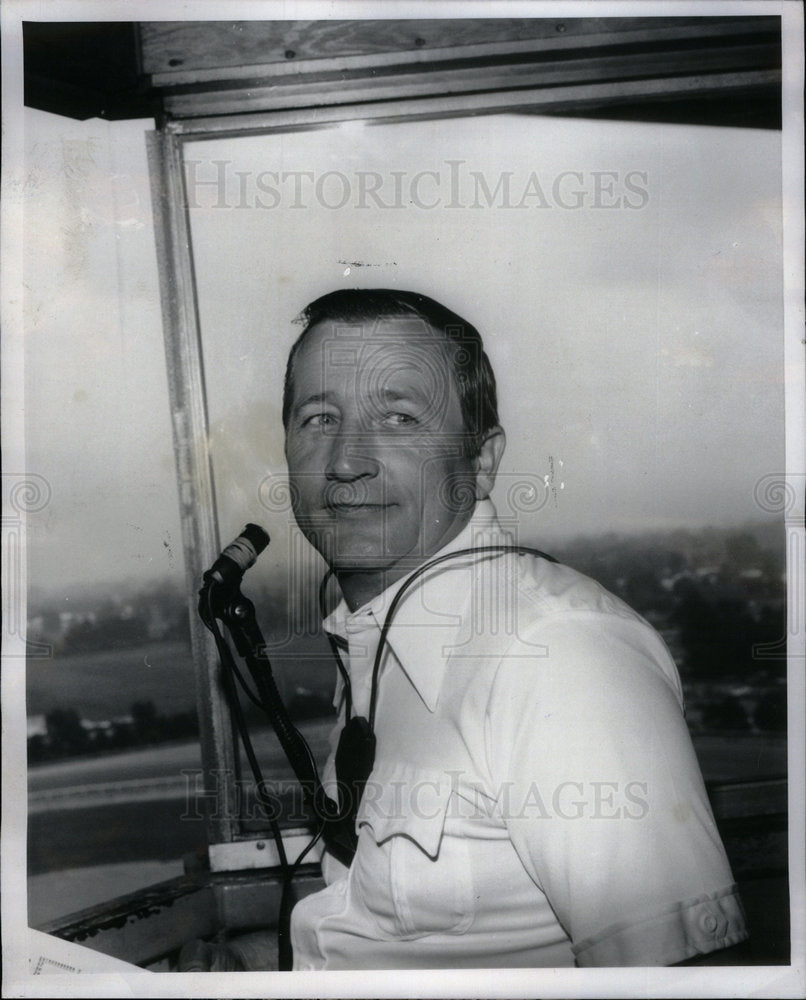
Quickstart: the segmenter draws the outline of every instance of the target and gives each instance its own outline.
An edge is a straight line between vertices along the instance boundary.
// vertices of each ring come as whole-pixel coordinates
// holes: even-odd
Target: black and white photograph
[[[3,5],[3,581],[3,996],[396,997],[803,996],[806,989],[804,490],[803,10],[797,2],[319,2],[9,2]]]

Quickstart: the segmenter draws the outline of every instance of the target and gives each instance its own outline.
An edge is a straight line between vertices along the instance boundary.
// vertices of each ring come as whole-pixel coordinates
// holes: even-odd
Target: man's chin
[[[324,558],[332,570],[339,575],[373,575],[387,573],[399,573],[407,572],[415,568],[424,561],[424,557],[414,554],[386,554],[380,557],[377,553],[371,554],[334,554],[323,553]]]
[[[325,556],[324,557],[334,572],[349,574],[350,573],[377,573],[394,568],[401,560],[393,555],[389,557],[344,555]]]

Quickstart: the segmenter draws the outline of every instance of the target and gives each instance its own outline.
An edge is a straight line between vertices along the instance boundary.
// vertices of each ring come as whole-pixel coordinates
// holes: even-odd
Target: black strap
[[[381,636],[375,657],[373,668],[369,723],[370,729],[374,732],[374,726],[377,696],[377,684],[382,656],[393,619],[402,598],[412,585],[425,573],[449,560],[470,555],[494,556],[512,552],[522,555],[526,554],[541,558],[553,563],[558,563],[555,558],[537,549],[526,546],[496,545],[462,549],[444,554],[429,561],[415,571],[402,585],[392,599],[381,632]]]

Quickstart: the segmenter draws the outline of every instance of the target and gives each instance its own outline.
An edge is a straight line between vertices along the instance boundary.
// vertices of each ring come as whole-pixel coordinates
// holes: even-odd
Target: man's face
[[[467,455],[467,443],[458,392],[447,352],[454,348],[416,318],[389,318],[358,326],[325,321],[311,328],[295,360],[293,374],[294,391],[286,435],[286,448],[295,516],[303,533],[337,572],[378,574],[378,592],[422,562],[457,535],[470,516],[475,500],[474,460]]]

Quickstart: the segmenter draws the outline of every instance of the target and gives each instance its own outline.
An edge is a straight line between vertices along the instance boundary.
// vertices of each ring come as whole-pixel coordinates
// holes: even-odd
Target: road
[[[200,750],[197,740],[178,743],[169,743],[97,757],[85,757],[41,765],[30,769],[28,776],[28,814],[88,807],[101,804],[176,799],[202,791]],[[289,779],[293,776],[272,731],[264,729],[252,733],[253,743],[267,781]],[[317,760],[322,762],[328,753],[327,736],[332,726],[332,720],[315,720],[303,723],[298,727],[308,741]]]
[[[29,875],[129,862],[180,861],[185,854],[203,852],[206,846],[205,803],[198,742],[181,742],[155,746],[98,757],[88,757],[39,766],[29,771],[28,848],[27,854]],[[251,734],[266,780],[294,781],[273,731],[263,729]],[[333,723],[329,720],[316,720],[299,725],[319,762],[324,760],[327,752],[327,736]]]

